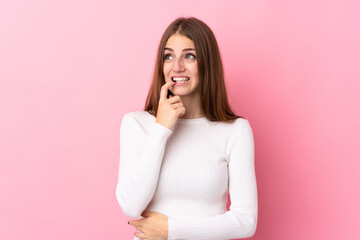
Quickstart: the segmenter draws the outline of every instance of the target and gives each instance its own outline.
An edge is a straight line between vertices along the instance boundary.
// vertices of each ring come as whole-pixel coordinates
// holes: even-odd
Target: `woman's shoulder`
[[[240,117],[234,120],[234,121],[230,123],[231,122],[221,122],[223,128],[229,129],[231,131],[237,131],[241,129],[248,128],[250,127],[250,123],[248,119]]]
[[[156,118],[148,112],[143,110],[132,110],[134,111],[130,111],[124,114],[124,118],[126,116],[131,117],[135,119],[153,118]]]
[[[248,144],[253,144],[253,132],[252,128],[248,119],[242,118],[237,118],[234,122],[230,123],[225,123],[224,126],[223,131],[221,131],[222,135],[221,135],[226,147],[226,155],[229,156],[230,152],[235,151],[231,149],[238,149],[239,145]]]
[[[123,116],[123,121],[126,120],[138,123],[138,124],[143,125],[151,124],[154,120],[155,122],[155,117],[148,112],[143,110],[133,110],[135,111],[130,111],[125,113]]]
[[[223,122],[222,125],[222,131],[225,136],[225,137],[227,140],[236,139],[242,136],[251,134],[252,136],[253,132],[252,128],[248,119],[242,118],[237,118],[231,123],[227,123]]]

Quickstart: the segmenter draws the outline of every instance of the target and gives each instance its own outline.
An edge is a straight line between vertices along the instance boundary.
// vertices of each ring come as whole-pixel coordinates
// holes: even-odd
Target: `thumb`
[[[141,216],[145,217],[149,217],[150,213],[151,212],[145,211],[143,211],[141,215]]]

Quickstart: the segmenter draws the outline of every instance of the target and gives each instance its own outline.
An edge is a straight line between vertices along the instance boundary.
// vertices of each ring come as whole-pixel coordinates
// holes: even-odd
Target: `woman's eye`
[[[186,57],[188,59],[196,59],[196,56],[193,54],[186,54],[185,58]]]
[[[164,59],[172,59],[172,56],[170,54],[166,54],[164,57]]]

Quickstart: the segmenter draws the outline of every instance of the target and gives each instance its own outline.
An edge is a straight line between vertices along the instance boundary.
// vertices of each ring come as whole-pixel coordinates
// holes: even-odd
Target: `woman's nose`
[[[181,72],[185,70],[185,69],[182,59],[176,59],[174,62],[173,67],[173,71],[177,72]]]

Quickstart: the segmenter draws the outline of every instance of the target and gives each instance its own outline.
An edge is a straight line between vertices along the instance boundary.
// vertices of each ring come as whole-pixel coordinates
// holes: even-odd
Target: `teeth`
[[[172,80],[178,82],[182,82],[190,80],[188,77],[173,77]]]

